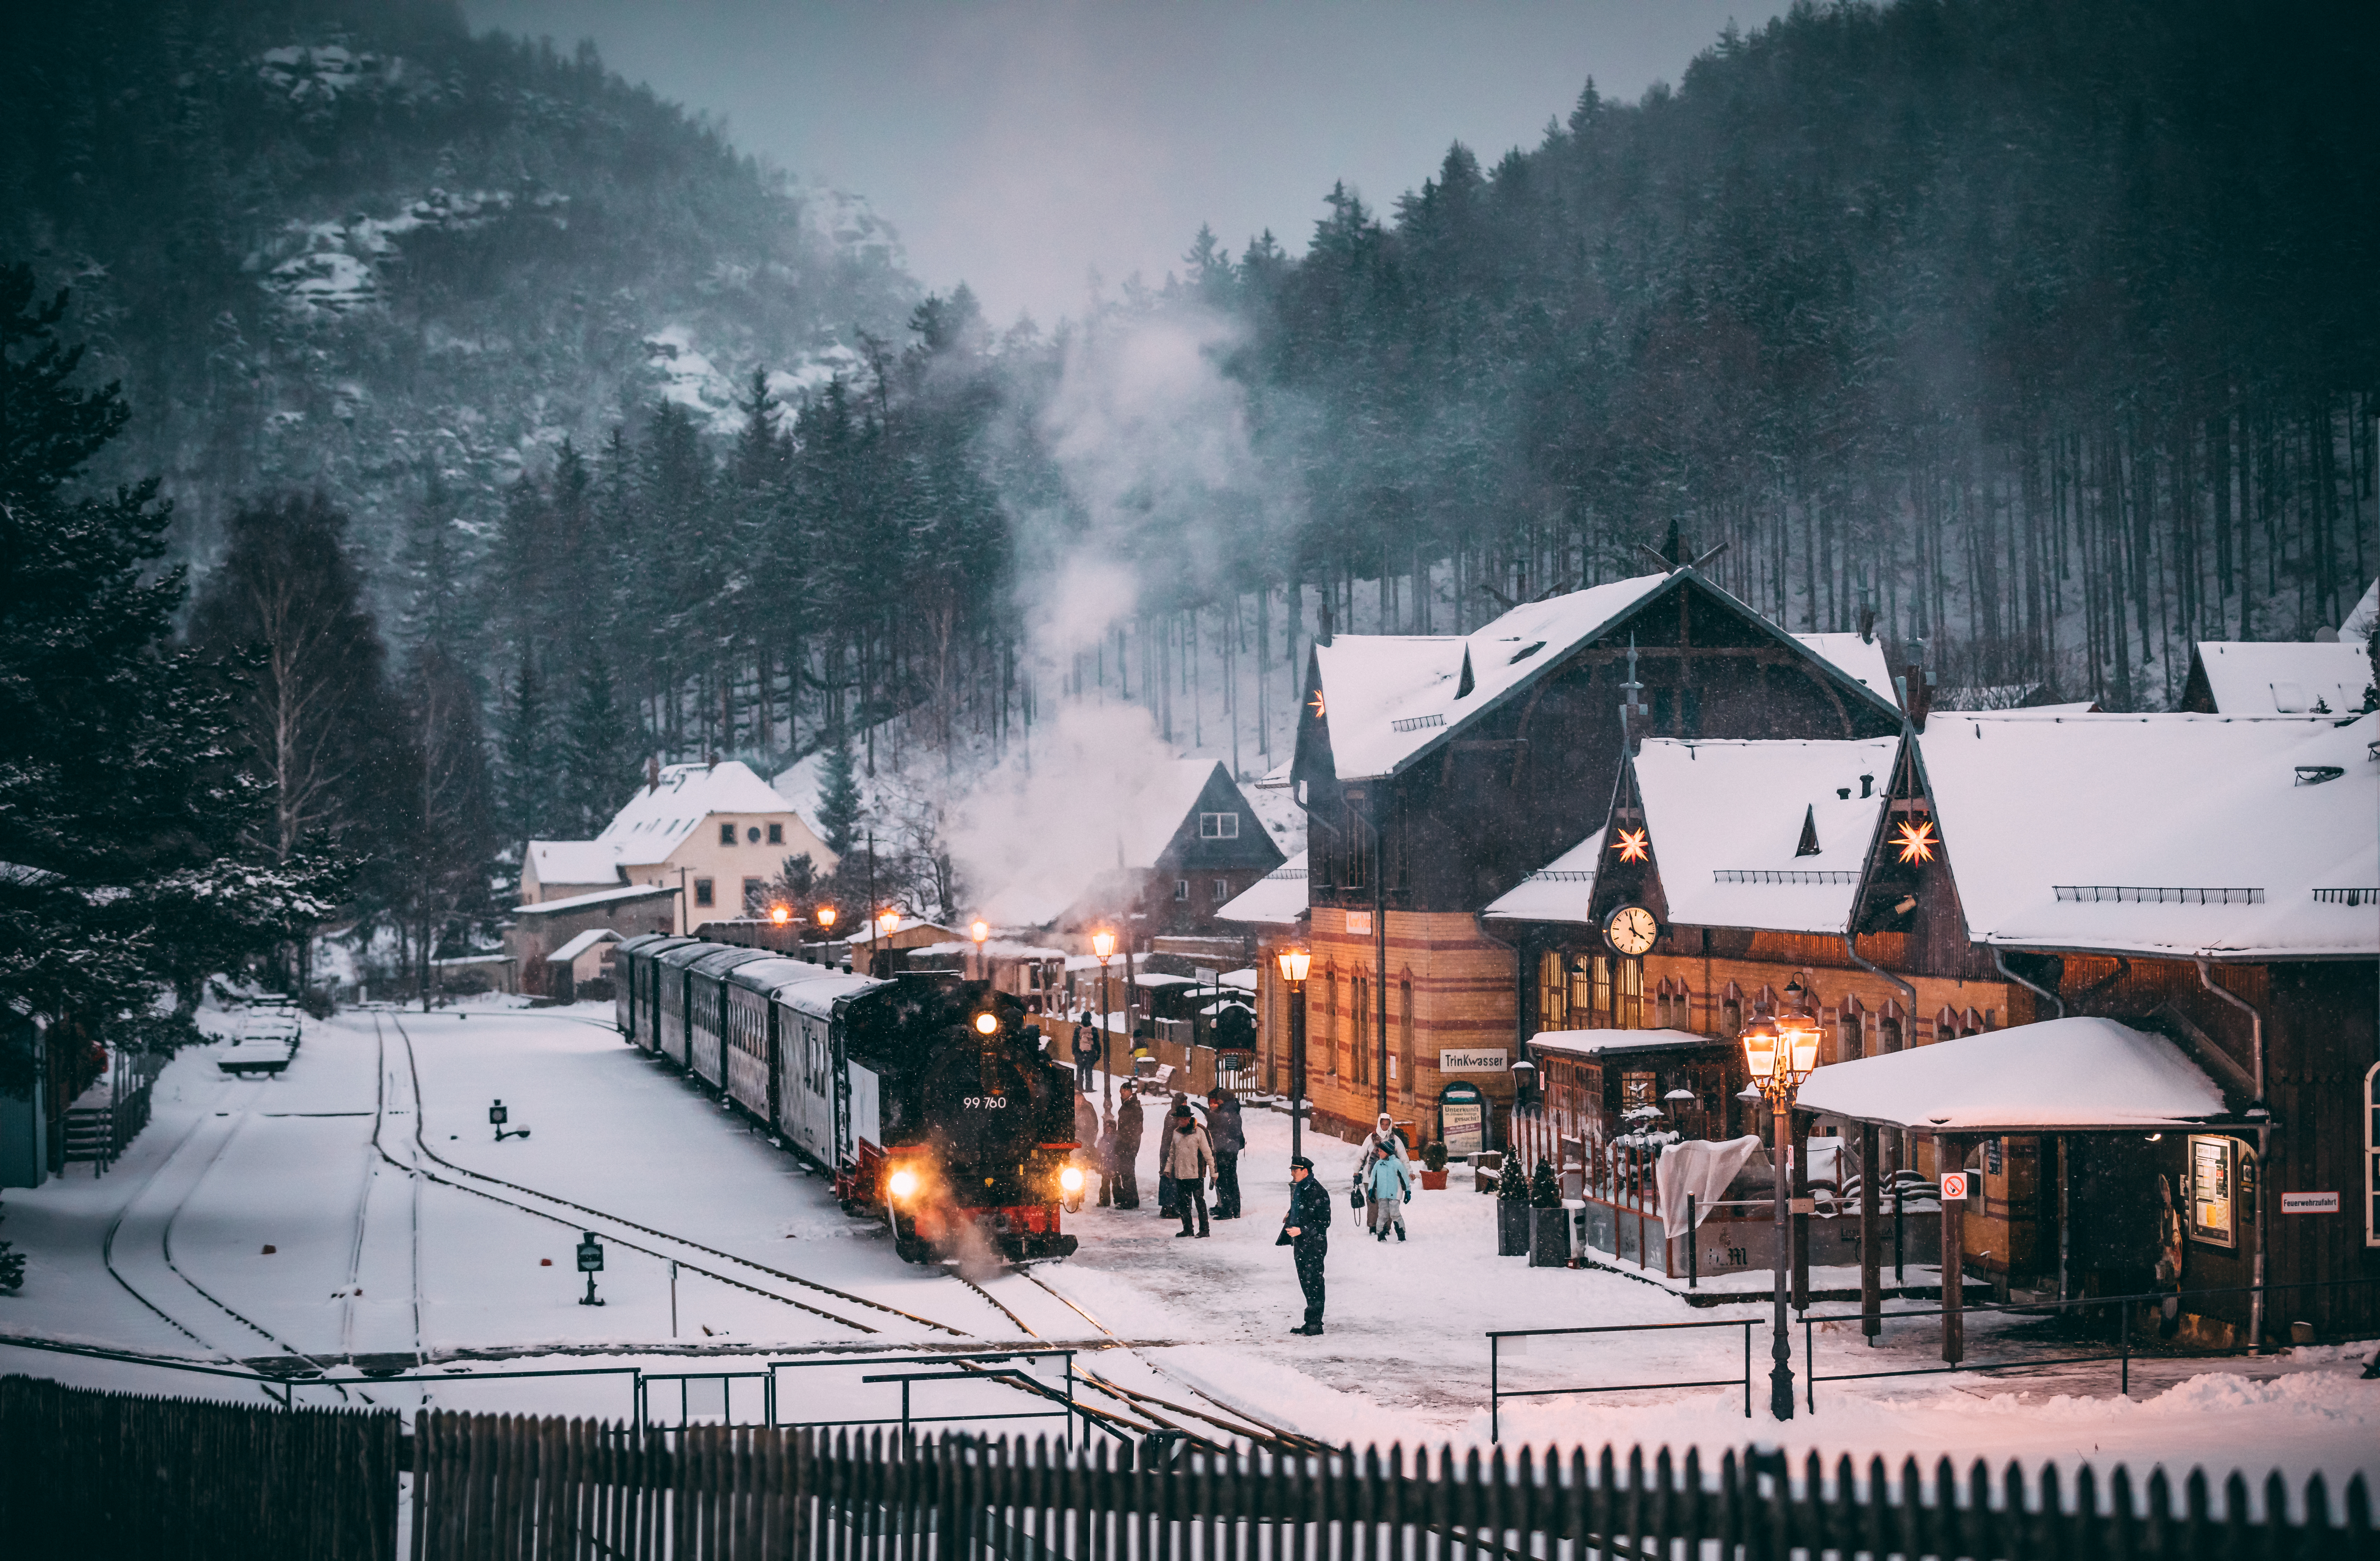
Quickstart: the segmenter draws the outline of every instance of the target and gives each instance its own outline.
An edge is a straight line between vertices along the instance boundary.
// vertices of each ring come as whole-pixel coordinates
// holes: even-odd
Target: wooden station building
[[[1308,937],[1314,960],[1306,992],[1310,1094],[1324,1129],[1366,1127],[1378,1109],[1427,1122],[1443,1083],[1465,1078],[1500,1102],[1512,1099],[1511,1071],[1536,1024],[1541,947],[1517,948],[1480,914],[1557,854],[1604,830],[1632,739],[1889,740],[1903,727],[1877,646],[1854,635],[1798,637],[1781,631],[1688,566],[1523,604],[1466,636],[1338,636],[1314,647],[1290,779],[1308,817]],[[1607,1011],[1623,1027],[1651,1023],[1643,954],[1611,961]],[[1675,952],[1665,926],[1645,955]],[[1602,1000],[1589,970],[1585,1002]]]

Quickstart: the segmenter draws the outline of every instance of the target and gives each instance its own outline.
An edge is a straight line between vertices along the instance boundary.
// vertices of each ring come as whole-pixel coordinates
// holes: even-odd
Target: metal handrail
[[[1751,1332],[1758,1318],[1698,1320],[1689,1322],[1487,1331],[1490,1348],[1490,1444],[1499,1441],[1500,1427],[1500,1401],[1506,1398],[1548,1397],[1715,1386],[1742,1386],[1746,1419],[1751,1417],[1752,1357]],[[1504,1338],[1645,1332],[1710,1328],[1737,1327],[1743,1329],[1743,1371],[1741,1378],[1709,1379],[1532,1389],[1505,1390],[1500,1387],[1500,1349]]]

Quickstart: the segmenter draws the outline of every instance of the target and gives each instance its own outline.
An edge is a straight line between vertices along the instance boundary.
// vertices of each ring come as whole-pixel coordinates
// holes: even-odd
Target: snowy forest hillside
[[[1728,587],[1793,632],[1852,630],[1871,607],[1894,664],[1925,659],[1944,688],[2042,688],[2121,708],[2171,708],[2196,638],[2300,639],[2339,623],[2380,563],[2374,483],[2380,353],[2380,39],[2369,6],[2147,0],[1922,0],[1812,8],[1715,42],[1677,83],[1621,104],[1586,87],[1530,148],[1485,160],[1461,145],[1385,206],[1330,182],[1305,248],[1197,234],[1182,270],[1050,329],[986,320],[965,286],[927,296],[864,205],[759,170],[701,123],[575,54],[467,33],[451,6],[115,2],[42,13],[0,65],[0,248],[76,291],[74,322],[134,405],[113,471],[162,474],[217,651],[250,632],[208,601],[278,540],[237,520],[269,502],[350,550],[394,660],[466,678],[483,718],[490,846],[596,829],[652,758],[741,757],[774,776],[848,740],[864,775],[894,771],[877,811],[939,902],[969,879],[967,838],[1077,837],[1082,803],[1184,751],[1256,777],[1285,759],[1306,647],[1323,630],[1459,633],[1526,599],[1645,571],[1644,547],[1680,533]],[[984,846],[970,888],[984,891],[1005,847]],[[346,523],[281,496],[319,490]]]
[[[177,548],[203,567],[217,554],[229,508],[264,490],[321,488],[344,510],[377,587],[401,563],[408,524],[427,499],[467,522],[487,522],[523,467],[549,467],[562,438],[590,442],[628,406],[681,404],[704,429],[731,418],[735,367],[766,361],[789,393],[854,362],[858,331],[893,332],[915,298],[891,231],[850,196],[798,186],[740,157],[710,127],[608,73],[595,54],[469,34],[456,7],[441,0],[293,5],[273,0],[97,0],[17,13],[0,69],[0,252],[35,264],[44,284],[72,284],[94,371],[122,377],[136,418],[111,459],[119,472],[161,475],[177,507]]]

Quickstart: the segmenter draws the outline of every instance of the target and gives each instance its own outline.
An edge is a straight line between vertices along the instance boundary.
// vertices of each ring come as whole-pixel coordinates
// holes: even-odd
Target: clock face
[[[1658,932],[1658,926],[1652,914],[1643,906],[1624,905],[1614,912],[1607,921],[1606,931],[1609,942],[1619,952],[1632,957],[1644,955],[1654,945]]]

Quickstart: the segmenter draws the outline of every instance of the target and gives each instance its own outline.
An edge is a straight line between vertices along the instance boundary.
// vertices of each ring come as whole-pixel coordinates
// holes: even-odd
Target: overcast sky
[[[1589,76],[1606,94],[1633,100],[1655,79],[1672,81],[1731,18],[1749,30],[1783,8],[1766,0],[1488,0],[1429,5],[1393,0],[463,0],[473,27],[552,38],[565,49],[591,37],[612,68],[724,124],[736,145],[794,173],[862,195],[902,233],[912,272],[934,290],[967,281],[998,324],[1026,309],[1045,326],[1082,308],[1094,270],[1111,293],[1134,272],[1154,285],[1206,221],[1235,252],[1264,228],[1300,252],[1333,179],[1346,179],[1379,212],[1434,171],[1449,142],[1462,139],[1488,164],[1512,145],[1536,146],[1548,117],[1565,117]]]

